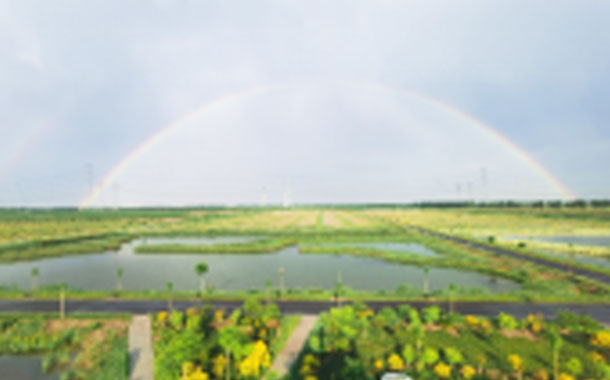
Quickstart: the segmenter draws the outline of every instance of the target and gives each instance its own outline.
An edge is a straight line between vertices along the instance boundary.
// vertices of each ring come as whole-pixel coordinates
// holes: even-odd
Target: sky
[[[114,1],[0,1],[0,206],[116,206],[357,202],[405,202],[435,200],[610,198],[610,48],[610,1],[356,1]]]

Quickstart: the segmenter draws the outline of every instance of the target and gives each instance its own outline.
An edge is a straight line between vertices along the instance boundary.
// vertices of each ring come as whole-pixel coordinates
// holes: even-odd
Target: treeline
[[[579,199],[570,201],[552,200],[520,201],[507,200],[488,202],[481,202],[467,201],[463,202],[459,201],[433,202],[422,202],[411,205],[413,206],[423,208],[462,208],[469,207],[492,208],[515,208],[522,207],[545,208],[577,208],[596,207],[594,208],[610,207],[610,199],[590,200]]]

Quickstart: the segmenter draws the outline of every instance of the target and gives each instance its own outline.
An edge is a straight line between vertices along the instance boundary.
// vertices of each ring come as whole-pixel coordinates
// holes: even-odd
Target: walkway
[[[149,315],[134,315],[129,328],[129,342],[130,368],[130,380],[154,380],[154,363],[151,330],[151,320]]]
[[[286,342],[283,348],[277,356],[271,368],[271,373],[275,373],[280,378],[286,375],[297,358],[308,338],[318,318],[318,315],[303,315],[300,320],[297,326],[290,337]]]

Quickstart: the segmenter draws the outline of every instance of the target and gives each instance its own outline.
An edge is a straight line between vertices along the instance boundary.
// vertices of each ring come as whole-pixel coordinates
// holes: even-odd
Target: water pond
[[[371,248],[384,251],[389,251],[411,253],[431,257],[438,256],[438,253],[421,244],[404,242],[372,242],[366,243],[359,242],[355,243],[343,243],[323,244],[323,245],[351,247]]]
[[[59,380],[59,374],[44,374],[42,370],[42,364],[41,366],[42,359],[34,356],[0,356],[0,378],[4,380]]]
[[[166,282],[173,282],[175,290],[197,290],[198,280],[193,267],[200,261],[208,262],[210,268],[206,276],[207,283],[219,289],[231,290],[263,288],[268,279],[274,287],[279,285],[279,269],[285,268],[285,285],[290,288],[334,288],[339,270],[346,286],[361,290],[393,290],[402,283],[421,288],[424,278],[423,270],[419,267],[396,264],[375,259],[346,255],[314,254],[299,254],[297,247],[290,247],[271,254],[134,254],[134,248],[145,240],[135,240],[122,246],[119,251],[96,254],[50,258],[36,261],[0,264],[0,285],[16,285],[23,289],[29,289],[31,268],[37,267],[40,271],[39,284],[55,284],[63,282],[72,287],[91,290],[115,289],[117,268],[124,269],[123,288],[128,290],[165,289]],[[519,284],[503,279],[496,279],[483,274],[452,269],[430,268],[430,289],[447,288],[451,282],[461,287],[484,288],[491,292],[503,292],[521,288]],[[156,239],[148,238],[145,244],[172,243],[183,243],[184,239]],[[211,243],[225,242],[229,243],[241,238],[213,238]]]

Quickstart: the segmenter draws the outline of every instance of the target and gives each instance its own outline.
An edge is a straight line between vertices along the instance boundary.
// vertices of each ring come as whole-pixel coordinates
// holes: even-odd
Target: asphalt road
[[[610,285],[610,276],[600,273],[576,267],[572,268],[569,264],[560,263],[546,260],[540,258],[527,256],[504,248],[496,247],[454,236],[441,233],[416,226],[411,226],[409,227],[421,233],[451,241],[474,248],[480,249],[494,254],[508,256],[519,260],[528,261],[538,265],[545,266],[549,268],[568,272],[572,271],[573,274],[606,284]]]
[[[606,324],[610,324],[610,304],[570,304],[548,303],[528,303],[462,302],[456,302],[454,306],[457,313],[485,316],[495,316],[501,311],[522,319],[530,313],[540,313],[547,317],[552,317],[559,311],[569,311],[579,314],[588,315]],[[163,301],[141,300],[67,300],[66,307],[66,313],[84,312],[115,313],[146,313],[167,310],[167,302]],[[56,312],[58,308],[58,301],[44,300],[0,300],[0,312]],[[327,301],[275,301],[282,311],[288,314],[304,313],[311,314],[316,314],[326,310],[336,305],[336,303]],[[366,303],[373,309],[377,310],[385,306],[397,306],[403,304],[408,304],[418,308],[428,306],[432,303],[423,302],[373,301]],[[216,301],[208,303],[220,308],[230,311],[241,305],[241,301]],[[200,301],[174,301],[174,308],[182,310],[202,305]],[[447,311],[448,303],[439,303],[437,304]]]

